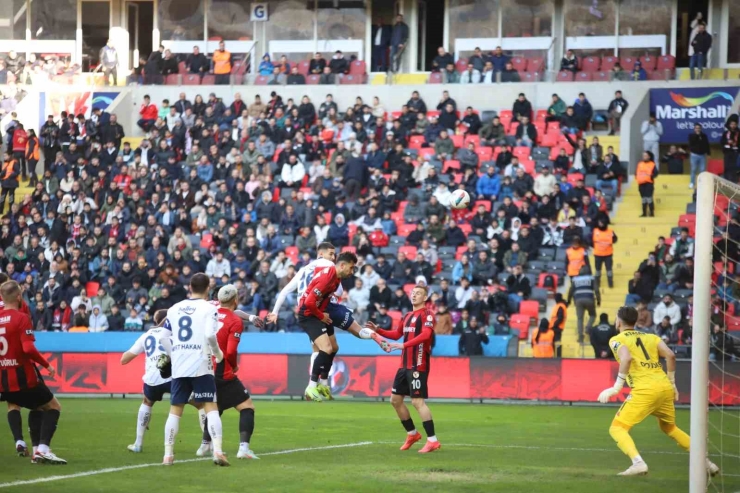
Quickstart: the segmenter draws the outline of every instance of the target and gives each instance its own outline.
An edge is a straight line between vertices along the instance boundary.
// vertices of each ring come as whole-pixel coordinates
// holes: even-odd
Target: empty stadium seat
[[[538,72],[524,72],[519,74],[522,81],[523,82],[527,82],[531,83],[538,82],[540,79],[540,73]]]
[[[601,71],[597,71],[599,72],[594,72],[592,75],[592,80],[594,81],[603,82],[607,82],[611,80],[611,76],[609,72]]]
[[[649,55],[645,55],[639,58],[643,68],[647,71],[651,71],[656,69],[658,59]]]
[[[201,82],[202,85],[215,85],[215,76],[213,75],[207,74],[202,77]]]
[[[600,57],[588,56],[581,59],[581,71],[590,73],[600,71],[601,61]]]
[[[455,67],[458,72],[464,72],[467,68],[468,63],[468,59],[466,58],[461,58],[456,62]]]
[[[610,55],[603,57],[601,63],[601,71],[610,71],[615,65],[618,62],[618,58],[614,56]]]
[[[509,323],[510,328],[519,330],[519,339],[524,340],[528,339],[529,333],[529,329],[531,322],[530,318],[527,314],[516,313],[511,316]]]
[[[301,61],[297,63],[298,72],[306,77],[310,76],[309,75],[310,63],[311,62],[303,60],[305,61]]]
[[[624,71],[632,71],[634,67],[637,60],[635,57],[629,56],[622,56],[619,60],[620,65]]]
[[[542,72],[544,69],[544,58],[540,57],[535,57],[528,59],[527,67],[526,71],[531,73],[538,72]]]
[[[320,75],[316,74],[312,74],[306,77],[306,84],[309,85],[318,85],[320,80]]]
[[[676,63],[675,57],[671,55],[663,55],[659,57],[658,56],[656,69],[661,70],[674,70]]]
[[[172,85],[177,86],[175,85],[180,85],[180,75],[178,74],[171,74],[167,76],[165,80],[165,85]]]
[[[576,72],[575,80],[579,82],[588,82],[592,81],[592,74],[589,72],[578,72],[577,74]]]
[[[340,84],[343,85],[354,85],[361,84],[363,83],[362,78],[362,77],[358,75],[348,74],[341,78],[340,79]]]
[[[707,163],[707,171],[714,174],[722,176],[724,172],[724,161],[721,159],[709,159]]]
[[[439,72],[431,72],[429,76],[428,83],[431,84],[442,84],[443,82],[443,77],[441,73]]]
[[[366,62],[359,60],[354,60],[350,65],[350,69],[349,74],[352,75],[362,76],[366,75],[367,71],[366,66]]]
[[[557,81],[560,82],[572,82],[574,79],[574,73],[570,71],[560,71],[557,76]]]
[[[459,171],[461,170],[461,166],[459,161],[457,160],[446,160],[448,161],[444,161],[443,169],[443,173],[447,173],[451,170]]]
[[[187,74],[182,76],[182,84],[185,85],[200,85],[201,83],[201,78],[199,74]]]
[[[510,62],[512,63],[514,69],[521,73],[526,71],[528,62],[525,58],[517,56],[510,58]]]
[[[522,314],[528,315],[532,318],[536,320],[539,318],[539,302],[526,300],[520,303],[519,312]]]

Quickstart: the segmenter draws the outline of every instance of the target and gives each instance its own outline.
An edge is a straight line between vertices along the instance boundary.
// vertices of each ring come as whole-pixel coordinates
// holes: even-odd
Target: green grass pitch
[[[70,462],[67,466],[32,465],[28,459],[16,457],[8,427],[0,422],[0,491],[31,491],[35,493],[122,492],[201,492],[205,491],[304,492],[466,492],[541,492],[602,493],[631,491],[652,493],[688,491],[688,456],[661,433],[652,418],[633,430],[633,438],[650,468],[648,477],[620,478],[615,474],[630,465],[606,432],[616,407],[515,406],[431,403],[437,434],[443,446],[440,451],[424,456],[417,453],[421,442],[407,453],[397,450],[406,435],[389,403],[353,402],[316,403],[283,401],[256,401],[256,430],[251,442],[253,450],[264,458],[258,461],[236,461],[238,442],[238,415],[233,409],[224,413],[225,449],[232,460],[232,468],[219,468],[207,461],[193,461],[162,468],[163,429],[169,406],[157,403],[141,455],[128,452],[125,447],[134,441],[137,399],[62,399],[63,413],[52,447],[57,454]],[[186,407],[176,446],[176,460],[194,459],[201,438],[195,409]],[[724,491],[740,491],[739,477],[724,477]],[[152,466],[90,475],[81,475],[106,469],[148,464]],[[688,431],[688,411],[679,411],[678,424]],[[11,483],[70,475],[76,476],[20,485]],[[419,429],[422,425],[412,409],[412,414]]]

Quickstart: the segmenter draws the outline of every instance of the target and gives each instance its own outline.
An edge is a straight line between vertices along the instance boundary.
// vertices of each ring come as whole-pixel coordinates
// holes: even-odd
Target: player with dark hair
[[[317,248],[317,258],[299,270],[291,280],[280,292],[276,300],[272,311],[267,317],[267,323],[276,323],[282,305],[291,293],[297,292],[299,297],[303,297],[314,275],[327,267],[333,266],[336,258],[336,249],[330,242],[321,242]],[[326,308],[326,312],[332,320],[334,328],[345,330],[356,337],[362,339],[373,339],[373,332],[369,329],[361,327],[354,319],[352,311],[335,299],[343,294],[341,283]],[[330,367],[319,378],[318,390],[323,399],[333,400],[328,379]],[[332,359],[339,349],[336,337],[333,333],[329,338],[332,345]],[[312,342],[312,353],[310,362],[311,369],[320,350]],[[387,343],[376,341],[385,352],[390,351]]]
[[[237,375],[238,369],[238,348],[243,330],[243,317],[236,313],[245,314],[236,309],[238,302],[238,291],[234,285],[229,284],[221,287],[218,293],[218,313],[219,327],[217,335],[218,345],[224,355],[224,359],[216,365],[215,371],[218,409],[220,416],[225,410],[233,408],[240,413],[239,429],[240,443],[236,459],[259,459],[250,448],[249,443],[254,430],[255,408],[250,395]],[[211,437],[207,425],[203,431],[203,441],[196,455],[204,456],[211,452]],[[262,321],[259,317],[247,315],[247,320],[258,327],[262,327]]]
[[[27,446],[23,436],[23,429],[22,422],[21,407],[11,403],[7,403],[8,410],[7,417],[11,432],[15,441],[16,453],[22,457],[27,457],[29,454]],[[38,436],[38,429],[40,425],[43,414],[41,410],[31,410],[29,413],[29,428],[34,428],[34,436]],[[21,298],[21,304],[20,311],[31,317],[30,309],[25,301]],[[9,280],[8,274],[0,273],[0,286]],[[4,303],[0,299],[0,311],[4,309]],[[33,444],[35,453],[35,449],[38,444]],[[0,401],[3,400],[0,394]]]
[[[425,306],[429,288],[423,285],[416,285],[410,295],[413,311],[405,316],[401,324],[390,330],[381,329],[371,322],[366,325],[380,336],[395,340],[404,337],[404,343],[390,343],[391,350],[402,350],[402,361],[393,384],[391,402],[407,433],[407,439],[399,450],[407,450],[423,437],[416,429],[404,400],[405,396],[409,396],[413,405],[421,418],[424,429],[427,434],[427,442],[418,453],[428,453],[440,449],[441,445],[436,437],[432,415],[425,401],[428,396],[428,380],[430,369],[430,355],[434,335],[435,315]]]
[[[350,252],[343,252],[337,258],[335,265],[325,267],[314,274],[304,293],[299,300],[299,311],[298,320],[300,325],[318,349],[319,353],[313,363],[311,373],[310,380],[305,392],[306,398],[310,400],[321,401],[323,396],[318,388],[318,382],[320,375],[329,373],[335,354],[330,337],[334,335],[334,322],[326,311],[333,295],[341,283],[341,280],[354,274],[358,256]]]
[[[623,476],[644,475],[648,473],[648,466],[640,455],[628,431],[651,415],[657,418],[660,429],[686,451],[690,449],[690,436],[676,426],[674,401],[679,397],[675,381],[676,358],[674,353],[659,336],[634,330],[638,317],[637,309],[624,305],[617,312],[616,327],[620,334],[611,338],[609,344],[619,364],[619,372],[614,386],[602,391],[598,398],[599,403],[607,403],[614,396],[620,393],[626,380],[632,391],[616,414],[608,431],[621,451],[631,459],[632,465],[618,475]],[[714,476],[719,472],[719,468],[706,458],[707,473]],[[664,358],[666,362],[667,375],[660,363],[660,358]]]
[[[33,456],[33,462],[43,464],[66,464],[65,460],[52,453],[49,446],[56,430],[61,410],[61,406],[44,382],[36,365],[44,367],[53,379],[56,369],[37,351],[30,317],[21,311],[22,294],[19,284],[14,281],[8,281],[0,285],[0,295],[5,307],[0,313],[0,346],[3,350],[3,358],[0,362],[0,392],[3,400],[22,408],[41,411],[41,416],[29,416],[29,421],[32,443],[37,446]]]

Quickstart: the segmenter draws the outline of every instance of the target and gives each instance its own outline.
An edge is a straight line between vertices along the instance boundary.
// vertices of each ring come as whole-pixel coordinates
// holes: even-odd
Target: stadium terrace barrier
[[[609,360],[439,357],[432,357],[429,396],[439,398],[481,400],[489,399],[564,402],[594,402],[601,391],[613,384],[618,368],[617,363]],[[43,354],[59,371],[54,379],[46,378],[46,382],[55,393],[98,394],[142,394],[143,357],[124,367],[120,365],[121,352],[91,353],[54,352]],[[309,355],[267,354],[243,354],[238,357],[239,375],[252,394],[272,396],[303,396],[310,360]],[[329,379],[335,396],[371,398],[389,397],[393,380],[399,365],[399,356],[337,356]],[[740,405],[740,382],[724,381],[720,372],[711,366],[710,377],[710,402],[720,405]],[[690,362],[678,361],[676,379],[682,404],[690,403]],[[740,363],[727,363],[724,370],[732,374],[740,374]],[[626,387],[616,398],[623,401],[630,391]]]
[[[83,333],[39,332],[35,334],[39,351],[70,353],[113,352],[122,353],[129,349],[142,333],[131,332]],[[240,353],[263,354],[310,354],[310,345],[305,333],[270,333],[244,332],[241,339]],[[363,356],[385,355],[375,343],[359,339],[347,334],[336,334],[341,353],[346,355]],[[489,336],[489,344],[483,345],[484,356],[495,357],[516,356],[518,347],[518,338],[511,336]],[[455,357],[459,355],[458,343],[459,335],[436,336],[433,355]]]

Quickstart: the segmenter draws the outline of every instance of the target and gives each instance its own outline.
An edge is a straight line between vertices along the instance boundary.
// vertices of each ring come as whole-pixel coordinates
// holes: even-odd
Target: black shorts
[[[217,396],[217,402],[219,411],[222,412],[228,409],[233,408],[241,404],[250,398],[250,394],[239,379],[236,378],[232,380],[216,380]]]
[[[30,410],[34,410],[50,402],[55,397],[44,383],[40,382],[39,384],[32,388],[14,392],[2,392],[2,400]]]
[[[423,372],[414,370],[399,369],[394,380],[392,390],[392,394],[406,396],[413,398],[428,398],[428,372],[424,371]]]
[[[330,325],[326,325],[320,320],[312,316],[306,316],[302,314],[299,314],[298,319],[299,325],[306,333],[312,342],[313,342],[319,337],[325,334],[329,336],[334,336],[334,327]]]

